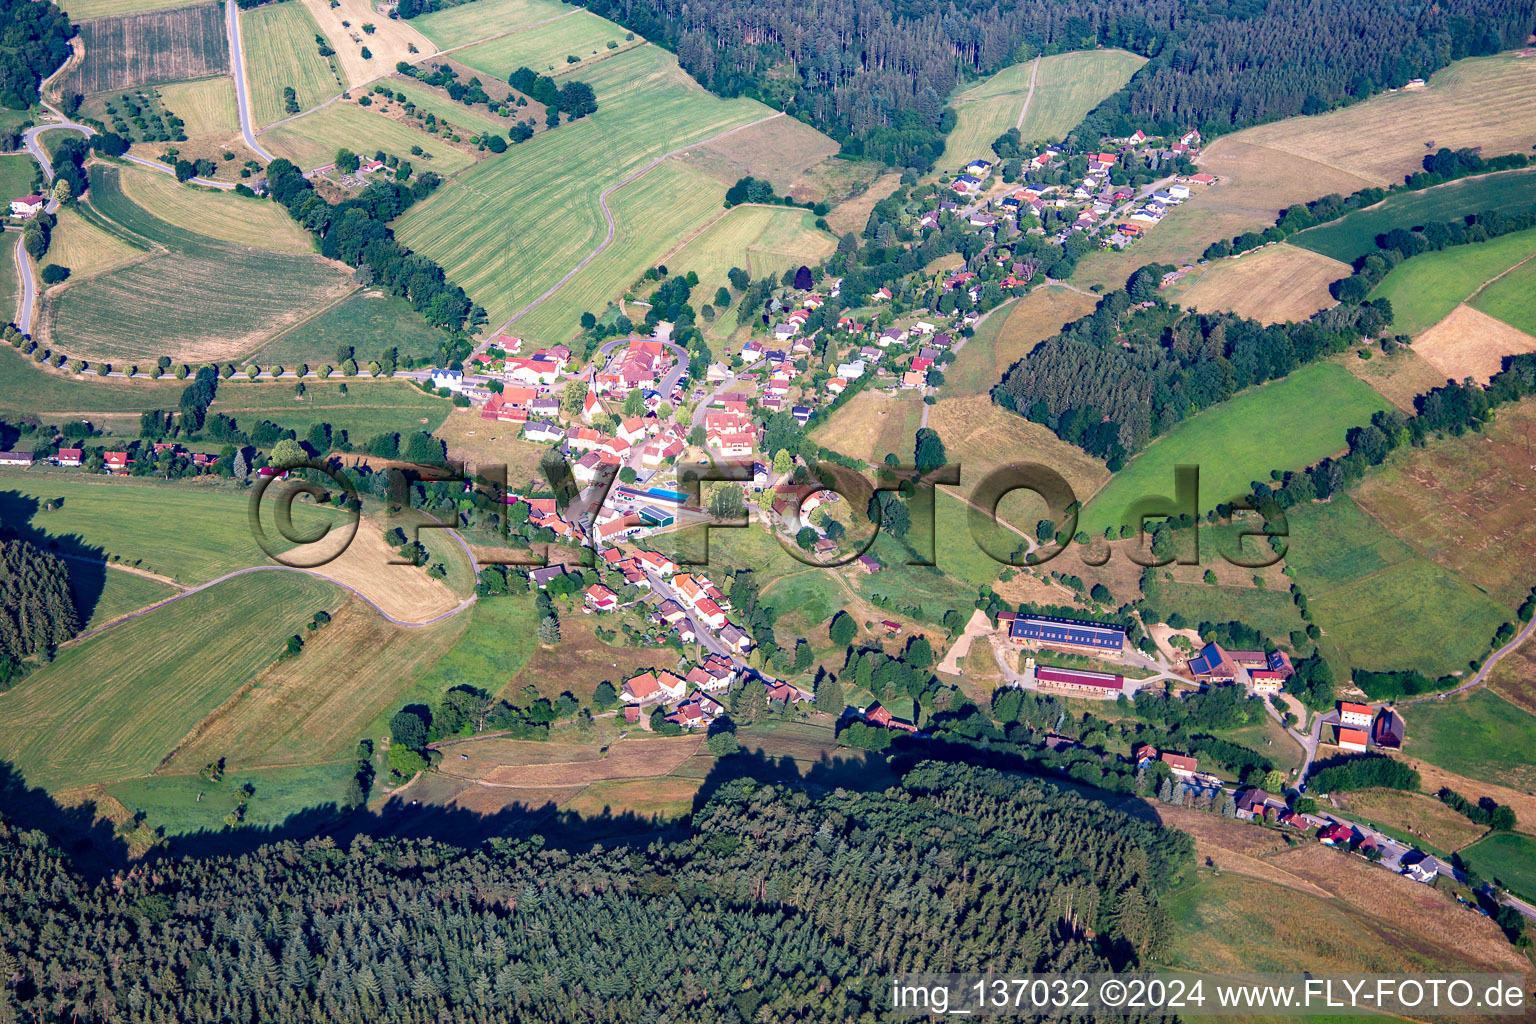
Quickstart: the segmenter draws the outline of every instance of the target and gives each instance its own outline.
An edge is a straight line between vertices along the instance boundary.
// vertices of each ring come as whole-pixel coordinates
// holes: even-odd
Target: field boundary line
[[[187,589],[177,594],[78,635],[64,643],[69,644],[79,643],[123,623],[137,618],[234,578],[256,572],[273,571],[297,572],[334,584],[362,601],[389,622],[403,627],[416,628],[434,625],[463,611],[477,602],[477,595],[472,594],[453,608],[425,621],[410,621],[397,618],[385,611],[368,596],[347,583],[326,574],[312,570],[282,565],[262,565],[248,567],[222,575],[202,584]],[[468,554],[468,547],[454,530],[450,530],[458,540]],[[475,565],[471,554],[471,564]]]
[[[363,285],[354,285],[353,288],[339,298],[327,304],[299,321],[292,324],[266,339],[262,343],[257,349],[249,354],[249,358],[254,358],[261,349],[277,342],[286,335],[311,322],[320,316],[356,296],[365,289]]]
[[[610,246],[615,236],[615,221],[606,199],[613,193],[636,180],[666,160],[690,149],[707,144],[754,126],[785,116],[784,112],[778,111],[764,117],[729,129],[662,154],[620,181],[604,189],[598,196],[598,203],[607,225],[606,238],[544,292],[508,319],[496,330],[495,334],[505,333],[514,323],[551,297]]]
[[[1527,263],[1536,258],[1535,252],[1485,281],[1473,292],[1464,299],[1459,305],[1471,305],[1472,301],[1484,290],[1505,276],[1523,266]]]

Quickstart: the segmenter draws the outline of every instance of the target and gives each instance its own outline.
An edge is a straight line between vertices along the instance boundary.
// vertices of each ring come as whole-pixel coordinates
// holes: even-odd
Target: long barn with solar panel
[[[1020,615],[1013,622],[1009,632],[1012,642],[1021,645],[1036,645],[1080,653],[1121,655],[1126,635],[1123,628],[1113,624],[1046,616]]]

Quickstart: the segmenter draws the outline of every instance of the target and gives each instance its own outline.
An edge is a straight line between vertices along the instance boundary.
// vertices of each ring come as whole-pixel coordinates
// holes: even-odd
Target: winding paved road
[[[242,52],[238,5],[233,2],[226,2],[227,33],[231,62],[231,72],[234,80],[237,107],[242,135],[247,146],[263,160],[270,162],[275,158],[257,142],[251,124],[248,91]]]
[[[31,331],[36,292],[36,284],[29,256],[24,249],[23,242],[24,236],[18,233],[13,253],[15,263],[21,283],[21,290],[16,319],[16,325],[23,334],[29,335]]]
[[[493,334],[501,334],[510,329],[511,325],[548,299],[595,259],[612,243],[615,231],[615,222],[607,202],[609,195],[640,177],[667,159],[680,153],[718,140],[754,126],[786,115],[780,111],[766,117],[747,123],[664,153],[620,181],[610,186],[599,194],[598,202],[606,223],[606,234],[604,240],[544,292],[502,324]]]

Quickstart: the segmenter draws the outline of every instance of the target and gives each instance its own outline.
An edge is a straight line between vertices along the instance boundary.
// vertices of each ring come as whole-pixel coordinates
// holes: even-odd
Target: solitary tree
[[[275,443],[272,449],[270,461],[273,466],[279,468],[287,468],[301,463],[307,460],[307,453],[297,440],[286,438]]]
[[[844,610],[840,610],[833,617],[829,624],[829,639],[835,647],[845,648],[852,642],[857,630],[857,622]]]

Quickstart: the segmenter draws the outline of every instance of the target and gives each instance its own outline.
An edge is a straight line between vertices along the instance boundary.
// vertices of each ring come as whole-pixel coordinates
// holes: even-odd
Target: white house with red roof
[[[601,584],[594,584],[588,588],[585,594],[584,603],[589,607],[600,612],[612,611],[618,604],[617,595],[607,587]]]
[[[47,198],[39,195],[29,195],[10,200],[10,211],[12,215],[24,218],[30,218],[43,211],[47,203]]]

